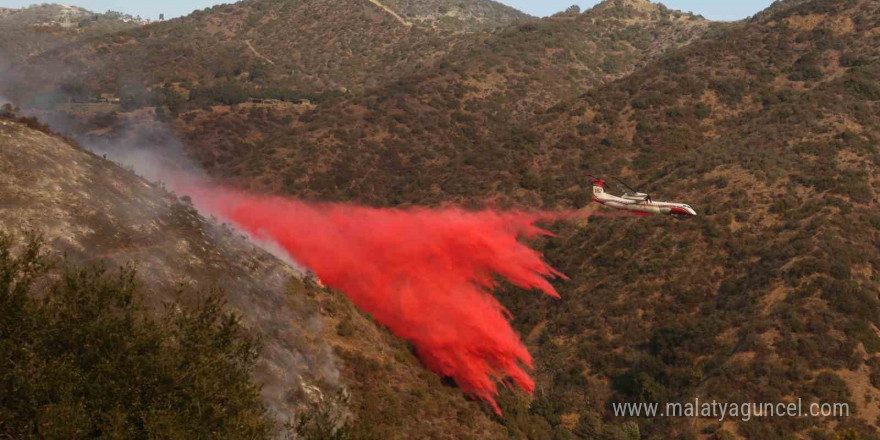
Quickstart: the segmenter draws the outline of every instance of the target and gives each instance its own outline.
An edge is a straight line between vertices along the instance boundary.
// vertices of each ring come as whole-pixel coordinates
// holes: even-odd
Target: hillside
[[[527,16],[488,0],[472,0],[465,2],[426,1],[391,3],[363,0],[327,1],[249,0],[198,11],[186,17],[159,23],[62,48],[18,66],[9,73],[12,85],[6,93],[20,106],[29,106],[35,94],[59,91],[71,97],[69,90],[85,89],[91,94],[116,93],[130,106],[145,105],[150,99],[148,89],[165,87],[186,98],[192,95],[202,102],[230,102],[260,95],[280,98],[317,97],[322,94],[361,90],[418,69],[446,51],[457,33],[495,27]],[[435,18],[427,11],[448,11]]]
[[[880,174],[877,169],[880,128],[880,4],[874,0],[793,0],[780,2],[743,22],[716,24],[640,0],[609,0],[586,12],[571,10],[546,19],[515,22],[487,32],[451,32],[438,23],[412,24],[432,10],[431,5],[384,2],[395,14],[368,2],[351,5],[352,16],[329,15],[330,3],[312,2],[308,32],[291,36],[270,26],[240,26],[250,46],[234,33],[219,45],[203,36],[239,22],[264,7],[273,12],[281,3],[256,1],[215,8],[172,23],[145,27],[163,33],[125,33],[106,56],[132,66],[144,40],[171,58],[179,47],[198,48],[165,64],[149,56],[148,75],[190,75],[165,90],[196,90],[195,83],[219,89],[129,112],[111,113],[74,127],[83,140],[124,144],[132,126],[170,121],[190,156],[215,177],[240,186],[317,200],[349,200],[381,206],[460,204],[603,210],[590,204],[588,174],[622,177],[656,199],[689,202],[700,216],[685,223],[665,218],[597,218],[552,227],[557,236],[538,241],[550,264],[571,278],[553,283],[563,300],[549,304],[507,285],[500,295],[535,358],[537,389],[534,399],[504,391],[499,400],[505,417],[495,419],[421,367],[403,342],[394,340],[333,293],[311,287],[301,288],[327,324],[315,344],[333,346],[343,381],[353,391],[351,408],[379,437],[572,439],[680,438],[685,439],[877,439],[880,435]],[[728,402],[841,402],[849,405],[851,417],[733,418],[615,418],[612,402],[686,402],[695,400]],[[291,69],[305,61],[279,61],[281,44],[258,44],[256,35],[307,44],[338,42],[331,67],[326,58],[306,75],[285,76],[267,65],[263,79],[249,71],[262,56]],[[351,91],[308,104],[237,104],[245,92],[226,86],[232,82],[259,90],[268,79],[298,93],[348,87]],[[371,37],[381,58],[344,53]],[[112,87],[114,80],[97,75],[89,87]],[[215,75],[199,66],[227,68],[246,59],[247,63]],[[194,34],[170,30],[184,23],[193,23]],[[329,22],[353,31],[335,35]],[[21,188],[31,175],[18,174]],[[239,97],[224,103],[225,92]]]
[[[183,115],[176,125],[195,158],[217,175],[262,182],[262,187],[301,195],[344,199],[355,194],[371,194],[370,203],[395,203],[415,196],[406,186],[419,191],[421,201],[435,202],[444,198],[434,186],[454,185],[472,196],[496,192],[472,181],[480,177],[473,173],[452,180],[444,177],[450,167],[474,170],[496,155],[506,155],[492,137],[510,132],[511,122],[523,122],[536,113],[542,113],[561,100],[630,73],[639,66],[667,51],[684,45],[705,33],[709,25],[707,21],[644,1],[608,2],[582,14],[511,25],[460,43],[434,66],[381,87],[319,106],[316,110],[291,121],[291,115],[266,109],[257,111],[241,108],[231,112],[194,112]],[[398,173],[374,173],[375,168],[398,167]],[[533,137],[527,129],[513,128],[526,140]],[[521,161],[503,172],[518,172],[525,163]],[[409,172],[418,172],[421,176],[414,180]],[[496,191],[504,194],[510,186]]]
[[[855,417],[840,419],[760,419],[747,423],[686,423],[676,420],[639,420],[643,434],[711,435],[715,438],[786,438],[795,433],[821,438],[832,433],[876,439],[880,406],[880,300],[876,269],[880,262],[877,163],[878,115],[877,50],[878,4],[868,1],[810,1],[779,5],[770,13],[706,37],[617,82],[559,106],[561,111],[534,121],[541,153],[530,158],[540,182],[533,190],[548,204],[573,204],[585,189],[584,172],[624,176],[658,198],[683,200],[698,208],[700,219],[687,224],[671,224],[664,219],[633,222],[594,221],[584,229],[563,231],[564,239],[548,248],[549,260],[574,277],[561,291],[573,300],[560,310],[542,310],[512,294],[510,306],[524,332],[542,329],[537,339],[552,402],[561,402],[558,412],[573,413],[611,401],[684,401],[696,397],[726,401],[782,401],[794,398],[850,402]],[[605,396],[592,402],[565,386],[586,383],[589,396]],[[601,423],[582,419],[583,429],[601,429]]]
[[[29,58],[65,45],[90,38],[134,28],[141,25],[139,23],[123,21],[121,16],[94,13],[85,9],[55,4],[42,4],[20,9],[0,8],[0,31],[5,36],[0,42],[0,72],[9,68],[12,64],[21,62]]]
[[[389,0],[385,2],[392,10],[396,11],[410,22],[430,27],[434,29],[458,32],[470,32],[491,30],[517,20],[531,18],[526,14],[493,0],[464,2],[452,0]]]
[[[816,0],[780,3],[751,20],[713,28],[692,43],[666,53],[619,80],[596,87],[575,99],[566,99],[520,123],[504,112],[493,113],[461,98],[471,91],[463,86],[433,103],[418,100],[420,75],[364,96],[322,107],[296,121],[265,111],[240,111],[244,118],[224,130],[219,122],[187,138],[195,154],[216,173],[246,185],[321,199],[348,199],[377,204],[440,203],[451,200],[475,204],[489,196],[530,206],[581,207],[589,201],[586,173],[622,176],[660,199],[686,200],[701,216],[684,224],[665,219],[592,219],[586,226],[559,226],[560,238],[545,243],[549,261],[573,279],[557,285],[564,299],[557,308],[538,305],[531,296],[512,290],[504,297],[518,328],[534,345],[542,393],[527,411],[514,397],[503,403],[507,428],[522,434],[541,426],[587,438],[618,435],[634,428],[611,416],[609,402],[712,400],[742,402],[788,401],[797,398],[851,404],[852,418],[767,418],[746,422],[679,419],[638,419],[638,430],[647,437],[782,439],[795,435],[816,438],[876,438],[880,408],[880,287],[876,274],[880,259],[880,212],[878,208],[878,104],[880,100],[878,36],[880,5],[870,0]],[[253,130],[249,143],[234,144],[236,130]],[[552,25],[547,20],[524,25],[526,30]],[[453,112],[433,113],[448,104]]]
[[[262,339],[264,347],[254,375],[271,415],[280,422],[288,422],[302,408],[313,407],[339,415],[352,413],[365,438],[501,438],[498,426],[490,422],[475,402],[467,402],[457,390],[442,385],[440,379],[426,372],[404,344],[392,338],[337,293],[318,286],[287,265],[245,240],[239,233],[200,216],[190,205],[162,188],[43,130],[36,122],[4,117],[0,124],[0,229],[20,238],[29,230],[43,235],[51,258],[66,254],[68,261],[82,263],[102,261],[110,268],[134,264],[148,307],[161,312],[164,302],[192,303],[193,292],[219,289],[233,311],[241,314],[243,324]]]

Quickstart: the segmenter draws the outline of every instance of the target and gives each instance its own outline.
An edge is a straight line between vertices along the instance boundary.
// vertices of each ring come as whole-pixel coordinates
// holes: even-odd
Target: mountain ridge
[[[39,4],[27,8],[13,9],[5,8],[0,13],[0,29],[6,38],[0,41],[0,72],[6,70],[12,65],[23,61],[31,57],[83,40],[132,28],[140,25],[139,23],[122,21],[122,17],[95,13],[82,8],[65,6],[56,4]]]
[[[301,94],[336,93],[373,86],[429,63],[453,43],[457,34],[482,30],[527,16],[489,0],[470,0],[463,2],[444,0],[396,2],[373,2],[365,0],[290,2],[278,0],[247,0],[194,12],[190,15],[55,50],[44,57],[32,58],[11,70],[16,86],[5,93],[24,107],[32,95],[75,84],[75,88],[88,88],[94,93],[115,93],[120,96],[146,94],[145,89],[173,86],[190,91],[195,87],[235,87],[253,90],[266,89],[270,92],[285,89]],[[427,5],[459,11],[435,23],[421,18],[415,27],[408,26],[406,9],[421,10]],[[386,4],[400,6],[399,15],[389,14]],[[126,69],[125,65],[138,65],[143,69]],[[264,54],[265,58],[254,56],[253,52]]]

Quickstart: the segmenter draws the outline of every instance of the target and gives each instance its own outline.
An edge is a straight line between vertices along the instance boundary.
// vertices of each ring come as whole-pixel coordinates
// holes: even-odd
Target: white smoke
[[[179,190],[174,183],[183,175],[187,181],[209,186],[212,180],[203,169],[184,154],[184,148],[164,124],[129,124],[124,125],[112,139],[90,137],[77,139],[83,146],[92,152],[116,163],[151,181],[164,183],[173,191]],[[253,243],[285,263],[303,276],[307,270],[293,259],[280,245],[268,238],[254,236],[245,231],[235,229],[246,237]],[[194,205],[204,216],[219,216],[196,203]],[[230,227],[235,227],[232,223],[228,222]]]
[[[293,270],[277,270],[281,265],[256,263],[264,260],[257,257],[253,271],[245,277],[231,275],[229,280],[219,280],[230,304],[242,317],[245,324],[263,334],[264,351],[254,375],[261,384],[261,393],[264,401],[277,421],[282,424],[291,420],[292,412],[304,404],[315,404],[308,391],[318,384],[330,385],[328,392],[343,388],[338,379],[340,375],[332,348],[321,340],[323,318],[306,299],[288,294],[290,276],[297,273],[300,278],[305,277],[305,270],[274,242],[247,234],[229,225],[207,220],[204,232],[218,248],[223,250],[227,259],[243,258],[250,261],[259,253],[255,246],[274,256]],[[183,145],[177,141],[169,127],[153,119],[146,118],[128,122],[117,120],[112,133],[102,136],[74,136],[80,145],[94,154],[113,162],[150,181],[159,182],[172,192],[180,189],[175,186],[176,181],[212,182],[200,166],[186,156]],[[37,113],[55,129],[69,131],[76,125],[63,117]],[[212,213],[201,211],[202,218],[212,219]],[[310,388],[303,388],[301,384],[308,384]]]
[[[9,85],[8,75],[6,71],[9,64],[5,57],[0,53],[0,107],[9,104],[14,105],[14,103],[1,92],[6,89]]]

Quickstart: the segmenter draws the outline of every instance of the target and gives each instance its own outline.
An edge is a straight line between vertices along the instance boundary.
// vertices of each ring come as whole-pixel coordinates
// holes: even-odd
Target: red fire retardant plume
[[[227,219],[257,237],[271,239],[280,245],[297,261],[309,268],[327,285],[342,291],[357,305],[398,336],[412,342],[426,367],[437,374],[453,378],[464,392],[488,402],[500,415],[500,410],[494,398],[497,394],[496,381],[507,376],[520,388],[531,394],[535,384],[523,367],[532,368],[532,358],[507,319],[508,313],[490,293],[500,277],[525,289],[536,288],[553,297],[560,297],[546,278],[565,277],[542,260],[542,255],[519,241],[549,234],[535,225],[535,221],[555,219],[555,214],[522,212],[468,211],[454,208],[440,209],[379,209],[341,204],[313,204],[273,197],[251,196],[242,193],[203,189],[188,190],[203,208]]]

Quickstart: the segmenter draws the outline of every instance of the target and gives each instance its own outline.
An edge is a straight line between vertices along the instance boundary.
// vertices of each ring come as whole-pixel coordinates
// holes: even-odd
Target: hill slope
[[[235,93],[255,94],[261,93],[301,96],[371,87],[415,69],[447,50],[452,33],[494,27],[526,16],[510,8],[485,0],[458,2],[428,1],[389,3],[368,0],[322,1],[248,0],[195,12],[185,17],[63,48],[18,66],[12,72],[15,84],[7,94],[22,106],[28,105],[33,94],[54,89],[88,88],[92,93],[113,92],[136,105],[145,99],[146,88],[174,85],[175,90],[186,95],[194,89],[217,100],[232,99]],[[448,11],[435,19],[428,11]]]
[[[138,269],[138,281],[146,289],[148,305],[159,309],[167,301],[193,301],[187,296],[191,291],[221,288],[231,307],[242,316],[244,324],[263,337],[265,347],[254,377],[263,387],[262,397],[278,422],[288,422],[299,409],[312,405],[345,414],[350,411],[366,433],[376,438],[502,438],[498,426],[488,420],[475,402],[467,402],[457,390],[444,386],[438,378],[425,371],[405,345],[374,324],[337,293],[319,287],[282,262],[248,242],[236,232],[201,217],[187,204],[153,183],[61,139],[4,116],[0,125],[0,227],[18,237],[31,230],[42,234],[54,256],[65,252],[71,260],[85,263],[103,261],[112,266],[134,264]],[[343,389],[349,390],[348,398],[336,399]]]
[[[272,190],[283,190],[304,196],[312,194],[344,199],[355,194],[372,194],[371,203],[396,203],[409,188],[419,187],[421,199],[434,202],[443,198],[433,186],[455,185],[469,195],[494,193],[497,188],[478,185],[476,169],[496,155],[508,156],[492,138],[511,131],[511,123],[524,121],[564,99],[624,75],[666,51],[686,44],[706,32],[707,21],[644,1],[610,2],[574,17],[556,17],[507,26],[458,44],[434,66],[386,85],[323,105],[296,120],[267,108],[261,113],[244,109],[219,114],[191,113],[178,120],[177,127],[194,155],[218,176],[245,176],[250,182],[261,181]],[[447,179],[443,176],[453,167],[470,171],[463,178]],[[527,129],[512,129],[526,140],[533,137]],[[389,166],[398,167],[398,173],[372,172]],[[518,173],[523,161],[501,171]],[[416,172],[421,176],[414,180],[410,172]],[[405,199],[413,202],[412,192]]]
[[[548,252],[550,260],[574,278],[562,290],[571,301],[565,309],[542,311],[512,296],[523,332],[540,325],[545,376],[559,390],[550,397],[571,412],[580,412],[582,396],[566,391],[562,384],[586,382],[605,401],[709,401],[785,401],[794,398],[848,402],[855,417],[834,419],[798,418],[686,425],[675,421],[639,420],[644,433],[713,433],[718,439],[732,433],[748,438],[783,438],[794,433],[859,431],[867,438],[876,438],[880,408],[880,288],[876,275],[880,257],[880,212],[878,208],[878,52],[877,29],[880,10],[874,1],[812,1],[787,4],[674,52],[629,77],[560,106],[561,112],[535,121],[541,153],[531,158],[534,172],[543,179],[534,190],[548,203],[571,203],[587,188],[584,173],[622,175],[659,199],[680,199],[696,207],[702,217],[688,224],[670,224],[665,218],[634,222],[595,221],[582,230],[571,230]]]
[[[485,31],[508,24],[513,21],[530,18],[529,16],[515,9],[492,0],[463,2],[451,0],[388,0],[384,2],[392,9],[411,22],[438,29],[461,32]]]
[[[135,22],[124,22],[120,17],[96,13],[80,8],[54,4],[42,4],[20,9],[0,9],[0,31],[5,36],[0,42],[0,72],[9,68],[12,64],[21,62],[29,58],[71,43],[107,34],[134,28],[141,25]]]

